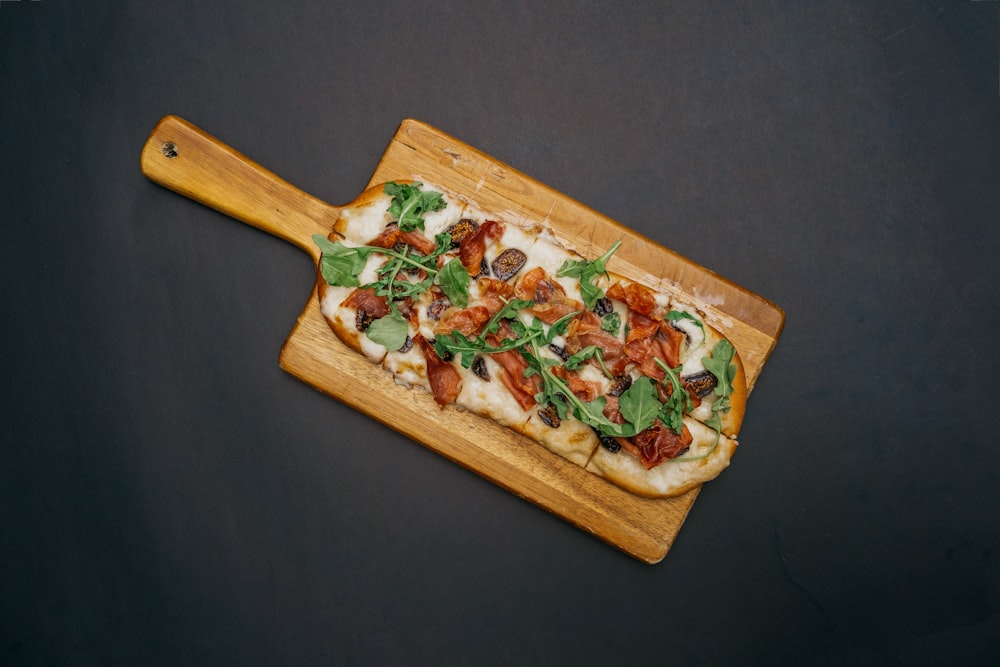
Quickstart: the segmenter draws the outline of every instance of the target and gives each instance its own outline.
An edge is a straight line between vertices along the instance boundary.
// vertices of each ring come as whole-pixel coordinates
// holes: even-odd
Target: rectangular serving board
[[[668,553],[700,490],[696,489],[672,499],[648,499],[623,491],[510,430],[450,406],[441,411],[428,393],[397,386],[388,374],[342,344],[330,331],[320,312],[314,289],[280,353],[279,363],[288,373],[526,500],[546,510],[641,561],[656,564]],[[742,357],[750,390],[779,339],[785,316],[777,305],[733,283],[445,133],[416,120],[405,120],[398,128],[370,180],[369,186],[397,179],[412,179],[434,184],[474,201],[479,207],[515,224],[540,223],[549,226],[566,246],[589,258],[600,255],[618,238],[624,242],[608,266],[609,270],[651,286],[667,289],[703,310],[708,321],[728,336]]]

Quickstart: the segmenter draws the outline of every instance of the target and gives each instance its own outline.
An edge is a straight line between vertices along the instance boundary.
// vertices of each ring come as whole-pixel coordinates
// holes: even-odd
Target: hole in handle
[[[178,156],[178,152],[176,144],[172,142],[164,142],[161,147],[162,153],[167,159],[172,159]]]

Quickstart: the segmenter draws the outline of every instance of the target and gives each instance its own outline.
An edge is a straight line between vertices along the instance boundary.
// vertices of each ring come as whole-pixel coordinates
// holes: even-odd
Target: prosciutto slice
[[[367,243],[367,245],[380,248],[391,249],[398,243],[402,243],[411,247],[424,255],[432,254],[436,248],[436,243],[418,231],[402,232],[396,223],[389,223],[379,235]]]
[[[477,335],[492,315],[488,308],[480,305],[463,309],[449,308],[442,314],[435,330],[435,334],[449,334],[453,331],[457,331],[466,336]]]
[[[631,311],[647,316],[652,316],[657,306],[653,292],[644,286],[634,283],[623,286],[621,282],[616,282],[606,292],[606,297],[625,303]]]
[[[364,311],[365,315],[369,318],[374,319],[378,319],[386,315],[391,311],[386,297],[376,294],[374,288],[357,288],[350,293],[340,305],[343,307],[355,308],[360,311]]]
[[[459,258],[462,264],[471,276],[479,275],[482,262],[485,255],[487,244],[500,237],[506,229],[502,222],[489,220],[480,225],[476,232],[462,237],[459,243]]]
[[[418,333],[413,339],[421,351],[426,361],[427,375],[435,402],[442,408],[446,405],[455,401],[461,390],[461,377],[453,365],[440,359],[433,345]]]
[[[493,353],[490,357],[501,366],[500,379],[522,409],[527,410],[538,404],[534,396],[541,390],[541,380],[536,374],[526,378],[524,373],[528,368],[528,361],[516,350],[508,350],[503,352]],[[508,326],[504,322],[500,328],[499,335],[489,334],[486,339],[491,346],[500,346],[502,338],[510,335]]]
[[[693,441],[693,437],[685,424],[680,435],[676,434],[657,419],[653,426],[631,438],[616,438],[623,448],[637,456],[642,464],[647,470],[655,467],[668,460],[675,458],[688,448]]]

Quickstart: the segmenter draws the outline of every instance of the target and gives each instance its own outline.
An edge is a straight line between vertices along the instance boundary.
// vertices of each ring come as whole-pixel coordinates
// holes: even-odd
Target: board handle
[[[303,249],[318,263],[320,252],[312,239],[313,234],[329,235],[341,209],[326,203],[297,188],[184,119],[168,114],[155,126],[142,150],[141,171],[152,181],[198,202],[285,240]]]

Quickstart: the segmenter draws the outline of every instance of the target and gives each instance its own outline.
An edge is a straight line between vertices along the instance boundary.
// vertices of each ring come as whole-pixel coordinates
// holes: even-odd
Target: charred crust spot
[[[518,249],[514,248],[508,248],[498,255],[492,263],[492,268],[494,276],[499,279],[504,281],[508,280],[518,273],[524,265],[527,259],[525,253]]]
[[[489,371],[485,363],[485,359],[481,356],[476,356],[473,361],[471,367],[472,372],[477,376],[487,382],[491,381]]]
[[[632,384],[632,380],[631,376],[623,374],[624,375],[618,375],[614,377],[611,383],[611,387],[607,393],[611,396],[616,397],[620,397]]]
[[[561,420],[555,407],[550,404],[538,411],[539,416],[545,424],[552,428],[558,428],[561,424]]]
[[[704,371],[691,375],[682,377],[682,382],[686,385],[689,392],[694,394],[701,398],[705,397],[715,389],[718,383],[717,379],[710,371]]]

